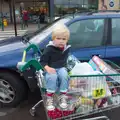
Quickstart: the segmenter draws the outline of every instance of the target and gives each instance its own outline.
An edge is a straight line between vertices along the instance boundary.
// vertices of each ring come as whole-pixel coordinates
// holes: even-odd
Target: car
[[[0,41],[0,102],[5,106],[10,107],[17,106],[21,101],[25,99],[28,93],[28,91],[33,91],[35,90],[37,86],[34,74],[34,71],[28,72],[33,76],[29,78],[27,72],[25,77],[18,71],[17,66],[16,68],[18,62],[21,61],[23,52],[26,47],[27,47],[29,43],[33,43],[37,45],[38,45],[41,50],[42,51],[51,39],[51,31],[54,26],[60,23],[63,23],[67,25],[70,31],[70,37],[69,44],[73,45],[72,46],[71,49],[71,53],[75,56],[81,61],[88,61],[95,55],[99,56],[103,59],[107,59],[112,61],[116,63],[118,65],[120,65],[120,32],[119,34],[120,28],[120,13],[116,11],[110,12],[89,12],[82,14],[77,13],[72,15],[68,15],[63,17],[56,20],[52,23],[48,24],[44,27],[42,29],[35,31],[37,32],[25,34],[24,36],[19,36],[7,39],[7,40]],[[33,51],[32,50],[27,53],[27,60],[31,59],[33,55]]]

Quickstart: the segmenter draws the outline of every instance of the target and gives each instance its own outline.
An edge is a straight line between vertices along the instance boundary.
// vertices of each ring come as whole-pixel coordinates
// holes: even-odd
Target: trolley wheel
[[[36,116],[36,110],[31,108],[29,112],[30,112],[31,116],[34,116],[32,117]]]

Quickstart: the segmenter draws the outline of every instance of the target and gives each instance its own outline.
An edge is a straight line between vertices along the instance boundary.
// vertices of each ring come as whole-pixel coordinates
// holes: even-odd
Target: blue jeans
[[[46,86],[47,92],[54,93],[58,90],[60,91],[58,92],[67,92],[69,83],[69,80],[70,78],[66,69],[67,68],[61,67],[63,68],[56,69],[56,73],[54,74],[45,73]]]

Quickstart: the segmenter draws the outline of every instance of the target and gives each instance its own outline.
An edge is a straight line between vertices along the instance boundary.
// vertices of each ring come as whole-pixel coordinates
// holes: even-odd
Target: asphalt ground
[[[36,117],[32,117],[29,112],[30,108],[37,102],[41,99],[40,94],[40,93],[37,89],[37,91],[33,93],[29,93],[28,98],[28,100],[26,100],[20,104],[17,108],[5,108],[1,106],[0,109],[0,120],[46,120],[46,115],[45,113],[43,104],[39,104],[41,105],[37,108],[37,113]],[[103,115],[101,116],[106,115],[108,116],[110,120],[120,120],[120,108],[114,108],[116,109],[112,109],[108,111],[98,114],[90,116],[88,117],[93,117]],[[80,120],[82,119],[78,119],[76,120]],[[106,119],[102,119],[100,120],[104,120]]]
[[[39,104],[41,105],[37,108],[36,114],[37,113],[36,117],[32,117],[29,112],[30,108],[41,99],[39,91],[37,89],[37,91],[33,93],[29,93],[28,98],[29,99],[24,101],[16,108],[4,108],[2,105],[0,108],[0,120],[41,120],[39,119],[44,120],[46,120],[46,116],[45,118],[46,114],[45,113],[43,104]]]

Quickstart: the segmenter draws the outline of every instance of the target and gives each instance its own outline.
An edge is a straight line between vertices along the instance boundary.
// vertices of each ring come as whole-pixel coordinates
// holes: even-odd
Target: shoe
[[[55,110],[55,107],[53,101],[53,97],[48,97],[47,95],[46,108],[49,112],[50,111]]]
[[[62,109],[66,109],[68,106],[67,101],[68,97],[65,95],[60,95],[58,99],[59,103],[59,105]]]

